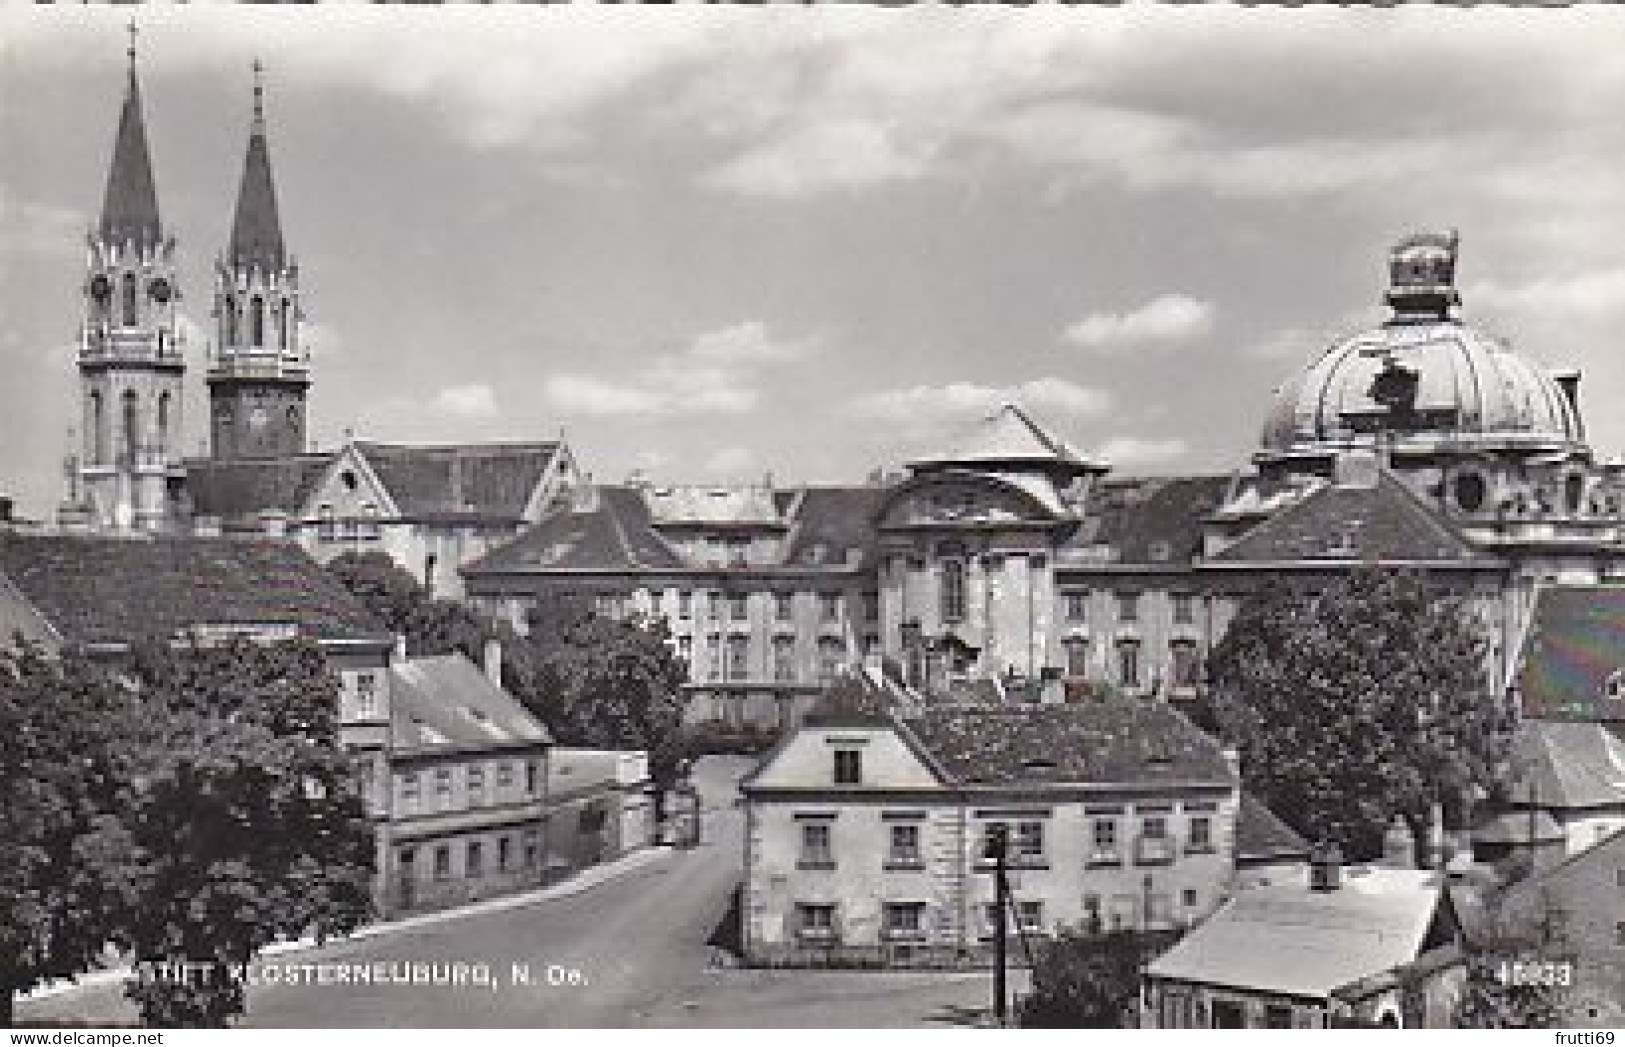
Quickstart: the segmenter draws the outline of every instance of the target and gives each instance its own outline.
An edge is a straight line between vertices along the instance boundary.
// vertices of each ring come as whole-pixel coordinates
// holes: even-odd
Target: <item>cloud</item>
[[[719,449],[710,455],[703,464],[704,471],[712,476],[737,479],[743,474],[758,468],[759,460],[755,452],[747,448],[737,446]]]
[[[1464,301],[1499,312],[1517,313],[1581,315],[1588,318],[1607,317],[1625,312],[1625,267],[1556,277],[1547,277],[1521,284],[1511,285],[1488,280],[1474,282],[1463,291]]]
[[[0,185],[0,254],[10,253],[65,257],[78,257],[83,249],[83,238],[91,223],[85,214],[77,210],[37,201],[23,199],[4,185]]]
[[[1110,405],[1111,399],[1107,391],[1055,377],[1045,377],[1010,386],[991,386],[965,382],[954,382],[938,386],[924,385],[865,394],[853,403],[853,410],[860,415],[918,427],[928,427],[988,414],[1008,402],[1035,409],[1088,417],[1101,415]]]
[[[1122,313],[1099,312],[1085,316],[1067,327],[1062,336],[1068,343],[1103,354],[1110,354],[1148,343],[1187,340],[1207,333],[1212,329],[1215,310],[1211,303],[1180,294],[1167,294],[1155,298],[1132,310]]]
[[[551,406],[565,412],[598,417],[714,415],[740,415],[754,412],[761,398],[757,382],[761,370],[799,361],[811,355],[811,343],[775,337],[764,322],[751,320],[699,334],[681,351],[657,356],[637,372],[614,378],[578,373],[554,374],[543,384],[543,397]]]
[[[1127,466],[1140,467],[1166,464],[1179,459],[1189,452],[1190,447],[1183,438],[1150,439],[1124,435],[1109,438],[1096,450],[1096,457],[1117,468]]]
[[[487,419],[495,417],[499,412],[493,388],[486,383],[471,383],[462,385],[446,387],[439,390],[430,402],[431,409],[440,413],[466,419]]]

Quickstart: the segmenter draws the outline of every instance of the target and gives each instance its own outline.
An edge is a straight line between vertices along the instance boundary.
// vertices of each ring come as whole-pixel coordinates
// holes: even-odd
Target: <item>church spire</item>
[[[99,229],[102,239],[111,243],[134,242],[157,245],[162,238],[156,192],[147,142],[136,67],[136,29],[133,23],[129,27],[130,36],[128,84],[119,123],[104,199]]]
[[[245,269],[257,266],[268,273],[284,269],[286,260],[267,142],[263,105],[262,65],[256,60],[254,64],[254,109],[250,135],[228,249],[228,264]]]

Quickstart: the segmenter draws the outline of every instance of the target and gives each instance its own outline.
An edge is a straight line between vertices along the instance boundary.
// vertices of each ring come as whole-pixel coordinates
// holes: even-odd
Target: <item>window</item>
[[[415,807],[420,800],[420,787],[419,778],[416,772],[406,772],[400,777],[401,789],[401,796],[403,805],[409,807]]]
[[[835,784],[852,785],[861,784],[861,751],[857,749],[836,749],[833,754],[833,772]]]
[[[324,541],[333,541],[337,536],[336,523],[333,506],[325,503],[318,507],[318,539]]]
[[[227,295],[224,300],[223,310],[225,325],[225,336],[224,340],[227,345],[235,345],[238,340],[238,306],[235,297],[231,295]]]
[[[1089,655],[1089,642],[1082,638],[1075,637],[1067,639],[1064,643],[1066,659],[1066,672],[1068,676],[1081,678],[1087,675]]]
[[[381,528],[378,517],[379,513],[377,505],[372,502],[365,502],[362,506],[361,534],[363,538],[376,540],[381,536]],[[425,577],[426,581],[432,588],[434,559],[432,555],[427,558]]]
[[[707,637],[707,668],[708,678],[713,681],[722,679],[722,669],[723,671],[721,637],[713,634]]]
[[[748,651],[749,637],[741,635],[735,635],[727,637],[727,679],[732,680],[744,680],[748,674]]]
[[[944,622],[953,623],[964,621],[966,615],[966,589],[965,566],[962,560],[948,560],[943,563],[941,569],[941,616]]]
[[[1118,682],[1125,688],[1137,688],[1141,686],[1140,665],[1140,646],[1138,641],[1130,639],[1118,641],[1116,648],[1118,663]]]
[[[498,839],[498,870],[505,872],[510,870],[512,856],[512,841],[509,836],[505,835]]]
[[[1265,1029],[1291,1029],[1293,1012],[1291,1006],[1281,1005],[1268,1005],[1265,1009]]]
[[[832,848],[832,823],[825,820],[801,822],[801,852],[797,867],[807,869],[833,869],[835,865]]]
[[[1021,930],[1030,932],[1043,930],[1043,903],[1039,901],[1018,901],[1016,905],[1017,915],[1017,923]]]
[[[1065,620],[1072,623],[1082,623],[1088,620],[1088,612],[1089,594],[1088,590],[1065,590],[1063,594],[1063,611]]]
[[[511,763],[505,761],[497,764],[496,784],[499,789],[506,789],[511,788],[514,779],[513,770]]]
[[[688,591],[680,591],[678,594],[678,616],[680,620],[689,620],[692,618],[693,606],[693,594]]]
[[[123,450],[128,461],[135,462],[140,448],[140,438],[137,394],[132,390],[126,390],[122,396],[123,428]]]
[[[360,673],[355,677],[358,715],[362,717],[370,717],[376,713],[376,687],[377,683],[375,675],[371,673]]]
[[[1136,592],[1125,592],[1116,593],[1118,621],[1122,623],[1133,623],[1139,621],[1139,610],[1140,594]]]
[[[466,846],[466,859],[465,876],[469,878],[480,877],[483,873],[483,849],[481,841],[469,841]]]
[[[1084,926],[1089,929],[1097,930],[1102,927],[1101,908],[1101,896],[1095,893],[1087,893],[1083,896]]]
[[[1147,925],[1152,928],[1166,928],[1172,925],[1172,896],[1165,893],[1151,893],[1146,896],[1147,914]]]
[[[1093,845],[1090,860],[1091,864],[1114,864],[1119,862],[1118,851],[1117,820],[1110,817],[1098,817],[1092,820],[1091,832]]]
[[[1028,866],[1043,865],[1045,858],[1044,833],[1045,827],[1043,821],[1022,821],[1017,823],[1014,840],[1013,864]]]
[[[793,681],[795,677],[794,638],[787,636],[778,636],[773,639],[774,680],[781,682]]]
[[[537,829],[525,829],[523,837],[523,860],[525,869],[534,869],[540,864],[540,837]]]
[[[883,906],[883,936],[887,938],[918,938],[924,936],[924,920],[925,902],[889,902]]]
[[[436,879],[444,880],[451,876],[451,854],[449,845],[438,845],[434,851],[433,874]]]
[[[729,537],[725,544],[729,566],[734,567],[744,567],[748,565],[748,557],[750,546],[750,541],[748,537]]]
[[[661,590],[652,590],[649,594],[649,605],[651,617],[658,619],[664,615],[664,592]]]
[[[476,765],[470,765],[467,770],[467,788],[470,806],[478,806],[484,803],[485,776],[483,767]]]
[[[792,620],[793,594],[785,592],[774,593],[776,621],[787,622]]]
[[[263,298],[256,296],[251,299],[250,308],[250,335],[253,346],[260,347],[264,345],[264,329],[265,311]]]
[[[90,452],[92,464],[104,463],[107,455],[107,432],[103,401],[99,391],[92,391],[89,396],[90,422]]]
[[[126,272],[122,279],[123,327],[135,326],[137,322],[137,283],[135,274]]]
[[[1164,817],[1156,815],[1144,817],[1142,825],[1142,835],[1150,839],[1162,839],[1167,837],[1167,822]]]
[[[867,621],[876,621],[879,617],[879,593],[871,591],[864,591],[861,595],[863,619]]]
[[[1625,946],[1625,921],[1616,922],[1616,945]]]
[[[1200,679],[1200,662],[1198,658],[1196,644],[1189,640],[1174,640],[1171,645],[1172,674],[1173,686],[1181,688],[1192,688],[1198,686]]]
[[[1194,597],[1188,593],[1176,593],[1171,596],[1172,608],[1172,619],[1175,624],[1194,624]]]
[[[171,397],[169,392],[165,391],[158,398],[156,418],[156,450],[161,454],[165,453],[169,438]]]
[[[923,862],[920,846],[920,833],[918,824],[892,824],[889,828],[889,849],[886,862],[889,867],[917,868],[922,866]]]
[[[452,773],[448,767],[435,771],[436,794],[439,800],[443,805],[449,804],[452,790]]]
[[[1136,863],[1143,865],[1154,865],[1171,863],[1174,859],[1173,844],[1168,832],[1167,818],[1160,815],[1148,815],[1143,818],[1140,836],[1136,843]]]
[[[842,597],[840,593],[825,593],[820,595],[820,617],[823,622],[838,622],[842,615]]]
[[[708,596],[709,615],[712,619],[719,620],[723,617],[723,595],[718,592],[711,592]]]
[[[1211,835],[1211,821],[1209,817],[1205,816],[1193,816],[1190,820],[1188,850],[1195,852],[1208,852],[1213,849]]]
[[[535,795],[538,791],[539,779],[539,764],[532,762],[525,764],[526,780],[526,792],[531,795]]]
[[[286,353],[289,348],[289,327],[291,304],[288,299],[283,299],[277,313],[279,324],[279,346],[282,352]]]
[[[845,661],[845,644],[841,639],[833,637],[822,637],[818,639],[819,679],[826,682],[835,678],[839,673]]]
[[[800,938],[818,941],[826,941],[833,940],[835,936],[835,907],[830,904],[798,904],[796,908],[796,923],[797,933]]]
[[[737,593],[729,596],[729,616],[732,621],[741,622],[748,620],[748,611],[747,594]]]
[[[677,638],[678,655],[686,664],[688,662],[692,671],[693,653],[693,637],[685,635]]]
[[[1187,888],[1183,890],[1181,899],[1183,907],[1190,908],[1195,908],[1198,904],[1198,892],[1194,889]]]

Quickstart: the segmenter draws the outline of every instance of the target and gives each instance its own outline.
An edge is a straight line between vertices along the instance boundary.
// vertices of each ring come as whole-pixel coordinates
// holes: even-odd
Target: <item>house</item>
[[[1365,866],[1344,868],[1334,849],[1317,853],[1300,876],[1239,891],[1210,917],[1146,967],[1143,983],[1144,1025],[1159,1028],[1320,1028],[1343,1023],[1409,1025],[1400,990],[1410,976],[1398,969],[1419,963],[1434,1001],[1430,1020],[1447,1024],[1451,992],[1466,975],[1459,949],[1461,931],[1440,872]]]
[[[1560,1025],[1572,1027],[1616,1028],[1625,1023],[1625,830],[1620,830],[1558,863],[1511,884],[1492,899],[1492,906],[1510,932],[1528,943],[1532,959],[1550,959],[1573,964],[1572,988],[1564,999]]]
[[[995,825],[1009,832],[1015,921],[1025,932],[1043,934],[1096,921],[1108,926],[1171,927],[1195,922],[1214,910],[1228,889],[1234,860],[1238,781],[1222,749],[1169,704],[1114,698],[1071,704],[892,707],[884,691],[858,676],[844,677],[741,785],[745,807],[744,951],[750,962],[770,965],[885,964],[954,964],[984,960],[999,919],[983,847]]]
[[[389,789],[374,809],[388,840],[388,912],[441,908],[544,883],[549,826],[548,761],[549,736],[546,728],[465,655],[400,658],[389,668],[393,706],[390,719]],[[495,669],[500,667],[500,653],[487,651]]]
[[[1289,826],[1253,793],[1243,790],[1240,796],[1236,826],[1235,860],[1238,888],[1301,876],[1307,865],[1310,845],[1303,837]]]
[[[1496,844],[1504,839],[1509,849],[1527,840],[1531,827],[1534,833],[1537,866],[1580,853],[1625,827],[1625,742],[1610,724],[1573,720],[1529,720],[1519,723],[1512,738],[1512,762],[1518,774],[1507,803],[1476,840],[1486,846],[1485,858],[1496,854]]]

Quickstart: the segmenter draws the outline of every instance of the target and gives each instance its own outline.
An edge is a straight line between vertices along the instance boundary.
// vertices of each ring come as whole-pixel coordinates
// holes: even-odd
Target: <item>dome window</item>
[[[1583,503],[1584,493],[1584,477],[1579,474],[1569,474],[1564,481],[1564,502],[1567,512],[1572,515],[1578,514]]]
[[[1486,500],[1487,492],[1487,484],[1482,474],[1475,472],[1465,472],[1457,476],[1454,481],[1454,499],[1458,507],[1465,513],[1478,513],[1482,508]]]
[[[1625,669],[1615,669],[1605,680],[1603,686],[1603,694],[1609,701],[1618,701],[1625,700]]]

